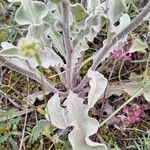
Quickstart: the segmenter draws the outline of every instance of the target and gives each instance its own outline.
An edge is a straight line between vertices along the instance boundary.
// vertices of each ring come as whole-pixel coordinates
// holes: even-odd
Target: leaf
[[[59,20],[61,20],[61,16],[58,5],[54,3],[53,3],[50,1],[48,1],[47,6],[49,11],[47,15],[43,18],[43,22],[44,21],[49,24],[51,28],[54,28],[55,27],[55,23]]]
[[[40,57],[42,65],[44,68],[49,68],[51,66],[55,67],[56,66],[62,66],[64,64],[61,58],[51,49],[46,47],[45,49],[41,51]]]
[[[11,109],[7,111],[0,110],[0,121],[4,120],[2,119],[8,119],[6,120],[11,119],[12,119],[13,115],[17,112],[16,111],[15,109]]]
[[[99,99],[101,99],[105,97],[106,98],[108,98],[112,95],[117,95],[120,96],[123,92],[123,88],[122,90],[121,85],[114,83],[112,84],[111,82],[110,84],[108,83],[106,90],[101,96]]]
[[[93,42],[94,38],[100,31],[102,27],[106,24],[108,24],[108,29],[109,29],[108,33],[109,40],[111,36],[112,37],[113,37],[116,31],[114,30],[116,29],[114,25],[115,22],[118,21],[123,14],[125,9],[125,4],[124,0],[120,0],[118,1],[116,0],[112,1],[110,0],[108,6],[109,9],[107,14],[107,16],[105,11],[107,7],[107,3],[105,2],[102,3],[97,6],[89,15],[86,19],[76,24],[76,30],[73,30],[71,34],[72,38],[72,41],[74,50],[73,54],[74,58],[73,62],[76,63],[78,59],[81,55],[81,52],[86,50],[90,47],[87,45],[87,41]],[[124,26],[125,28],[125,19],[124,22],[120,24],[120,29],[122,29]],[[91,3],[96,3],[95,1],[91,1]],[[127,19],[127,15],[125,15],[126,17]],[[122,18],[121,22],[123,20]],[[129,20],[128,18],[127,22]],[[122,28],[121,27],[122,24]],[[120,8],[117,8],[118,7]]]
[[[73,44],[74,46],[78,44],[79,41],[81,44],[80,40],[82,40],[87,39],[87,40],[92,42],[94,38],[101,29],[101,28],[103,24],[104,26],[103,21],[105,22],[106,16],[102,14],[97,15],[90,16],[85,20],[84,24],[80,30],[76,33],[72,33],[73,40]]]
[[[146,20],[150,21],[150,11],[146,17],[145,16],[143,20],[146,21]]]
[[[48,13],[43,19],[43,21],[47,23],[48,25],[49,23],[49,25],[52,29],[55,25],[56,20],[57,22],[58,16],[56,12],[57,12],[57,9],[52,10],[56,13],[48,12]],[[57,16],[56,17],[56,15],[57,15]]]
[[[6,116],[6,111],[0,109],[0,121],[1,121],[8,116]],[[0,128],[1,128],[1,127],[0,126]]]
[[[122,85],[123,90],[131,96],[134,94],[135,94],[135,92],[139,90],[141,86],[138,85],[140,84],[136,81],[132,81],[134,82],[124,83],[126,84]],[[138,96],[140,96],[139,94]],[[142,94],[142,93],[141,92],[141,94]]]
[[[68,96],[64,103],[63,104],[64,108],[60,106],[60,100],[58,96],[58,94],[54,94],[54,96],[48,101],[48,105],[47,108],[51,123],[58,128],[64,129],[68,126],[72,126],[74,127],[72,131],[68,135],[70,143],[71,143],[73,150],[83,149],[84,150],[97,150],[102,149],[100,150],[105,150],[107,149],[105,144],[102,144],[94,142],[89,139],[89,137],[97,132],[99,124],[97,120],[93,118],[90,118],[88,115],[89,107],[85,104],[82,103],[85,101],[76,94],[71,91],[70,91]],[[45,117],[49,120],[48,116]]]
[[[77,23],[85,19],[86,17],[87,19],[88,14],[82,5],[78,3],[71,5],[71,11],[75,21]]]
[[[36,70],[37,72],[36,68],[37,66],[37,62],[35,62],[35,61],[31,59],[31,62],[29,58],[28,61],[24,59],[16,58],[11,58],[7,60],[12,61],[10,62],[14,64],[18,67],[21,68],[30,72],[35,72],[33,73],[37,74]]]
[[[88,0],[87,3],[87,11],[89,12],[94,11],[96,7],[100,5],[100,0]]]
[[[19,49],[19,48],[14,46],[7,42],[4,43],[2,42],[3,49],[0,51],[0,55],[7,57],[11,62],[16,64],[16,65],[29,71],[33,71],[33,69],[35,69],[38,65],[39,67],[39,64],[35,57],[26,57],[20,54]],[[49,68],[51,66],[59,66],[63,65],[63,62],[61,58],[51,49],[47,47],[43,50],[40,50],[39,55],[41,63],[41,65],[45,68]]]
[[[21,25],[33,24],[37,24],[41,23],[43,18],[47,15],[48,11],[46,5],[44,3],[36,1],[30,0],[22,0],[21,2],[21,6],[19,8],[16,12],[15,17],[16,22]]]
[[[52,30],[58,31],[62,32],[63,28],[63,24],[62,15],[60,10],[61,8],[61,4],[54,3],[50,1],[48,1],[47,6],[49,12],[48,13],[44,18],[43,21],[44,21],[49,24]],[[73,23],[73,18],[70,10],[69,17],[69,25],[71,26]]]
[[[4,142],[8,139],[9,135],[2,135],[4,136],[0,135],[0,144]]]
[[[108,13],[107,14],[110,20],[114,23],[121,17],[126,9],[126,7],[125,0],[109,0],[108,3],[107,9],[108,7]]]
[[[53,29],[54,30],[50,29],[49,31],[49,35],[51,38],[53,43],[52,43],[54,47],[58,50],[58,53],[59,51],[61,55],[65,57],[65,52],[63,42],[63,38],[61,34],[55,30]]]
[[[48,121],[50,116],[50,120],[52,124],[56,127],[60,128],[61,129],[65,129],[67,126],[65,118],[65,113],[64,109],[60,106],[60,99],[58,95],[59,94],[54,94],[54,96],[48,101],[47,110],[49,117],[46,115],[46,119],[47,117]]]
[[[11,144],[13,149],[15,150],[19,150],[18,145],[17,147],[17,142],[12,138],[10,136],[9,140]]]
[[[22,133],[18,131],[11,131],[11,135],[20,136],[22,135]]]
[[[133,43],[129,51],[131,53],[137,52],[138,51],[142,52],[146,52],[145,48],[146,50],[148,47],[148,45],[140,40],[136,38],[133,42]]]
[[[149,103],[150,101],[150,90],[149,89],[150,87],[146,88],[143,92],[143,94],[145,98]]]
[[[4,56],[10,56],[8,55],[13,56],[14,56],[18,55],[18,51],[17,47],[10,43],[6,42],[2,42],[1,45],[3,49],[1,51],[0,49],[0,54]]]
[[[148,102],[150,102],[150,93],[149,89],[150,87],[150,79],[149,79],[146,81],[145,82],[146,86],[143,85],[144,81],[143,80],[145,79],[141,80],[142,78],[142,76],[140,75],[138,75],[134,73],[134,75],[132,73],[132,78],[130,80],[130,82],[122,84],[121,86],[123,91],[124,91],[130,95],[131,96],[141,88],[144,86],[144,88],[142,92],[138,95],[136,96],[139,96],[143,94],[143,95]],[[134,77],[134,80],[132,79]],[[140,82],[139,80],[140,78]]]
[[[92,108],[101,95],[103,94],[107,86],[107,79],[101,74],[97,71],[95,71],[89,70],[88,73],[88,77],[92,79],[90,81],[89,83],[91,88],[88,95],[88,107],[91,108]]]
[[[72,38],[72,41],[74,50],[73,55],[75,58],[74,62],[76,62],[79,57],[81,56],[81,52],[87,50],[89,47],[87,43],[87,41],[93,42],[94,38],[101,29],[104,24],[105,24],[107,19],[105,15],[102,14],[104,13],[100,13],[100,14],[91,15],[88,17],[86,19],[84,23],[78,32],[75,32],[71,34]]]
[[[6,42],[2,42],[1,45],[3,49],[0,51],[0,54],[6,58],[13,58],[11,60],[18,58],[19,59],[23,59],[21,60],[26,61],[30,64],[33,64],[31,66],[29,65],[31,68],[36,68],[37,64],[38,65],[36,61],[34,59],[25,57],[21,55],[19,50],[18,47],[15,46],[10,43]]]
[[[119,33],[121,31],[130,24],[131,20],[129,15],[127,14],[123,14],[120,18],[120,22],[118,26],[116,28],[116,33]]]
[[[24,102],[25,101],[27,100],[27,104],[29,102],[30,105],[35,103],[36,99],[42,100],[44,97],[44,93],[45,95],[49,94],[49,91],[43,91],[45,92],[41,91],[37,91],[39,92],[36,92],[27,96],[28,97],[23,98]]]
[[[3,42],[1,43],[2,49],[1,51],[0,49],[0,54],[6,57],[20,57],[19,54],[18,48],[12,44],[7,42]]]
[[[49,12],[53,13],[57,13],[55,12],[59,13],[56,11],[60,11],[58,10],[58,6],[55,2],[54,4],[51,0],[48,0],[47,5]]]
[[[38,41],[39,41],[41,48],[44,49],[44,47],[47,47],[51,45],[51,40],[52,39],[48,38],[49,30],[50,26],[46,23],[43,22],[39,24],[30,25],[28,29],[28,32],[26,37],[28,38],[32,38],[37,40]]]
[[[12,3],[17,2],[21,2],[21,0],[7,0],[7,1]]]
[[[96,143],[90,140],[89,137],[90,136],[97,132],[99,124],[96,119],[92,118],[91,119],[88,115],[88,110],[90,109],[86,106],[88,105],[83,104],[83,99],[78,97],[78,95],[70,91],[69,95],[68,95],[67,99],[64,103],[64,104],[67,108],[68,112],[66,115],[68,126],[74,126],[74,129],[69,133],[68,137],[73,149],[74,150],[82,149],[83,150],[97,150],[101,149],[102,150],[106,150],[106,148],[105,144]]]
[[[118,26],[112,25],[116,22],[112,22],[111,18],[109,21],[108,30],[107,35],[108,37],[105,41],[104,39],[104,43],[103,41],[104,45],[112,41],[110,40],[113,40],[114,36],[115,36],[119,33],[126,27],[130,24],[131,20],[129,15],[125,13],[124,12],[120,18],[119,24]],[[119,42],[123,42],[127,41],[127,36],[124,36],[121,40],[116,42],[112,47],[110,51],[105,58],[103,60],[107,58],[109,56],[108,54],[110,54],[110,52],[117,48],[118,48],[118,46]]]
[[[19,117],[15,118],[13,118],[9,119],[9,123],[14,126],[17,126],[18,124],[21,120],[21,118]]]
[[[31,58],[28,58],[21,55],[19,51],[18,47],[15,46],[10,43],[6,42],[2,42],[1,45],[3,49],[0,51],[0,55],[4,56],[4,57],[9,59],[7,60],[9,60],[13,63],[15,63],[15,65],[20,66],[20,67],[25,69],[29,71],[30,70],[31,72],[31,68],[35,68],[39,65],[38,64],[35,59]]]
[[[108,25],[108,32],[107,34],[108,38],[108,42],[112,40],[115,35],[115,34],[119,33],[118,28],[121,31],[125,26],[126,28],[126,22],[128,26],[129,18],[129,16],[125,15],[123,15],[125,10],[126,10],[126,5],[125,0],[108,0],[108,3],[106,3],[106,8],[108,9],[107,12],[107,17],[109,18]],[[114,23],[116,23],[120,18],[120,23],[118,27],[115,27]]]
[[[115,35],[119,33],[126,27],[130,24],[131,20],[129,15],[124,13],[123,13],[121,17],[120,18],[119,25],[117,26],[113,25],[114,22],[112,22],[111,18],[108,26],[108,34],[107,32],[108,37],[108,41],[111,41]],[[122,40],[122,42],[127,40],[127,36],[125,36]],[[115,46],[118,45],[119,41],[118,42],[117,41],[115,45],[114,45],[112,49],[114,49]]]
[[[54,3],[59,3],[63,1],[64,0],[49,0]]]
[[[46,127],[47,128],[50,129],[50,123],[46,120],[41,119],[41,121],[40,119],[32,130],[31,135],[31,139],[30,139],[32,142],[33,143],[39,139],[42,134],[42,133]]]

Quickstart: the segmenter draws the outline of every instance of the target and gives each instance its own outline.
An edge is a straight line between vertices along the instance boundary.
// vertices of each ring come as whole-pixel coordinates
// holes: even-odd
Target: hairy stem
[[[66,58],[67,56],[66,61],[67,64],[66,69],[66,80],[68,89],[71,89],[72,87],[72,76],[73,72],[72,61],[72,53],[73,49],[71,44],[70,31],[69,21],[70,19],[70,1],[68,0],[64,0],[62,4],[63,8],[63,34],[64,42],[66,53]]]
[[[150,0],[147,5],[144,8],[141,13],[138,13],[140,14],[136,16],[130,24],[114,37],[113,40],[101,49],[98,51],[97,56],[97,57],[93,63],[93,65],[89,68],[92,70],[96,70],[96,69],[101,62],[108,56],[112,47],[125,36],[130,32],[132,31],[139,25],[143,22],[143,18],[148,15],[148,14],[150,11]],[[78,86],[78,87],[74,89],[75,92],[79,92],[83,87],[89,80],[89,79],[86,74],[81,82]]]
[[[57,93],[57,92],[63,95],[67,95],[63,92],[61,92],[52,85],[43,77],[42,76],[42,79],[40,75],[36,75],[36,73],[31,71],[31,72],[19,67],[16,65],[12,63],[10,62],[12,61],[7,60],[2,56],[0,56],[0,62],[4,64],[3,65],[22,74],[36,81],[41,84],[43,84],[43,86],[47,89],[45,90],[50,91],[56,93]]]

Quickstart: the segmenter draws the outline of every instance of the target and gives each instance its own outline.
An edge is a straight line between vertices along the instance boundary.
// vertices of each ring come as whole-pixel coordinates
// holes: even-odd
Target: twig
[[[28,116],[26,112],[25,118],[24,125],[22,133],[22,136],[20,144],[19,150],[22,150],[22,148],[24,141],[25,132],[27,121],[27,116]]]
[[[36,81],[41,84],[45,84],[43,86],[47,89],[45,90],[51,91],[55,93],[59,93],[63,95],[67,95],[65,94],[67,93],[61,92],[48,82],[46,78],[43,77],[42,79],[41,76],[36,75],[36,73],[31,71],[31,72],[26,70],[22,68],[17,66],[17,65],[14,64],[10,61],[6,59],[2,56],[0,56],[0,62],[2,62],[4,66],[5,66],[22,74]]]
[[[13,100],[6,94],[5,97],[6,98],[15,106],[18,108],[22,109],[22,107],[20,106]]]
[[[130,32],[132,31],[139,25],[143,22],[143,18],[148,15],[148,14],[150,11],[150,0],[147,5],[144,8],[140,14],[134,19],[133,20],[132,22],[119,33],[116,35],[110,43],[107,43],[107,44],[103,49],[98,51],[97,56],[94,62],[93,61],[93,65],[89,68],[92,70],[96,70],[96,69],[101,62],[105,59],[110,52],[111,48],[118,42],[116,41],[119,41]],[[80,83],[74,90],[75,92],[79,92],[83,87],[89,80],[88,76],[86,75],[88,74],[86,74],[83,79]]]
[[[59,76],[60,79],[63,84],[65,84],[66,81],[64,76],[65,72],[66,71],[60,71],[62,70],[58,67],[55,68],[57,73],[56,76]]]
[[[72,60],[72,52],[73,50],[71,42],[70,33],[70,28],[69,24],[70,16],[70,1],[68,0],[63,0],[62,7],[63,5],[63,34],[64,42],[66,53],[66,58],[67,56],[66,61],[67,65],[66,72],[66,80],[68,89],[71,89],[72,87],[72,78],[73,70],[72,63],[73,65]]]

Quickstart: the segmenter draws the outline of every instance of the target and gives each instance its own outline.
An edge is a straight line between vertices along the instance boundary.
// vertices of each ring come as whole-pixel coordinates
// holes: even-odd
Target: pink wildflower
[[[131,124],[132,121],[130,117],[126,117],[124,120],[124,124],[127,125]]]
[[[129,107],[124,107],[123,111],[125,115],[125,117],[123,121],[123,122],[125,125],[129,125],[140,121],[141,115],[142,115],[142,111],[139,105],[135,104],[131,104],[133,105]]]
[[[127,48],[125,48],[126,44],[121,42],[118,44],[118,45],[117,49],[114,49],[113,52],[110,53],[110,55],[112,58],[124,60],[131,61],[132,59],[132,54],[127,52],[125,49]]]
[[[124,113],[127,114],[129,113],[129,108],[128,107],[124,107],[123,110]]]

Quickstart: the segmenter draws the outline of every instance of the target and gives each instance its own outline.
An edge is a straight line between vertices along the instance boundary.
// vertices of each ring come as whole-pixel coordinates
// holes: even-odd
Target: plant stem
[[[124,64],[124,60],[122,60],[121,65],[119,69],[118,76],[119,81],[122,82],[121,77],[121,73],[123,69]]]
[[[26,112],[25,118],[24,125],[22,133],[22,136],[19,148],[19,150],[23,150],[22,149],[24,142],[25,132],[27,123],[27,119],[28,115]]]
[[[134,95],[125,102],[116,110],[108,117],[98,126],[101,127],[109,120],[114,116],[124,107],[129,103],[142,92],[144,88],[143,87],[141,88],[136,92],[135,93]]]
[[[150,11],[150,0],[148,3],[141,12],[142,13],[140,13],[135,17],[137,18],[134,18],[132,22],[119,33],[113,38],[111,42],[106,44],[107,45],[103,47],[103,48],[98,51],[97,56],[94,62],[93,61],[93,65],[89,68],[92,70],[96,70],[96,69],[101,62],[107,58],[109,54],[112,47],[125,36],[130,32],[132,31],[139,25],[143,22],[143,18],[147,16]],[[88,76],[86,75],[88,74],[86,74],[83,79],[77,87],[77,88],[74,89],[75,92],[79,92],[83,87],[89,80]]]
[[[73,72],[72,61],[72,53],[73,49],[71,44],[70,31],[70,27],[69,23],[70,17],[70,1],[68,0],[63,0],[62,6],[63,8],[63,34],[64,42],[66,53],[66,58],[67,56],[66,61],[66,80],[68,89],[71,89],[72,87],[72,76]]]
[[[31,71],[31,72],[24,69],[20,67],[19,67],[16,65],[12,63],[10,63],[12,62],[6,59],[2,56],[0,56],[0,62],[2,62],[4,66],[5,66],[22,74],[36,81],[41,84],[43,84],[43,85],[46,89],[47,91],[51,91],[55,93],[59,93],[63,95],[67,95],[63,92],[61,92],[48,82],[44,77],[42,79],[40,75],[36,75],[36,73]]]

